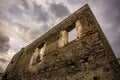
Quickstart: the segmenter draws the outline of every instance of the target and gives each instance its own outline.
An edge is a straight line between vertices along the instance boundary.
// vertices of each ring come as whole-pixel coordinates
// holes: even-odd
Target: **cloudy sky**
[[[13,55],[21,49],[19,48],[21,48],[27,45],[40,36],[46,32],[58,23],[67,17],[82,6],[87,3],[91,8],[105,34],[113,49],[116,56],[116,57],[120,57],[120,13],[120,0],[0,0],[0,72],[3,72]]]

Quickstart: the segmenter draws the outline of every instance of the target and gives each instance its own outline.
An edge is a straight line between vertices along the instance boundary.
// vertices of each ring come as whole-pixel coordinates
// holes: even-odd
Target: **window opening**
[[[69,32],[68,37],[69,35],[69,40],[68,38],[69,42],[70,42],[76,39],[76,29],[75,28],[70,31]]]
[[[61,47],[62,47],[67,44],[67,43],[72,41],[76,39],[78,40],[79,39],[80,39],[82,31],[82,28],[80,20],[77,20],[74,25],[69,26],[66,30],[60,31],[60,37],[58,42],[58,46]],[[78,38],[76,38],[76,37],[77,37]]]
[[[40,45],[35,49],[30,61],[30,67],[31,67],[37,64],[42,61],[42,57],[43,57],[45,51],[46,45],[47,44],[43,43]]]
[[[46,46],[45,42],[44,44],[43,42],[42,44],[38,46],[39,50],[39,55],[38,53],[39,57],[41,57],[42,58],[44,54]]]

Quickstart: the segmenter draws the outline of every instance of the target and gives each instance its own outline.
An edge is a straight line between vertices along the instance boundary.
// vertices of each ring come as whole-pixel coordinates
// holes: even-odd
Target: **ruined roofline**
[[[79,19],[75,16],[78,15],[79,16],[83,11],[84,13],[84,11],[89,9],[90,13],[91,11],[91,10],[88,4],[85,4],[85,5],[76,11],[66,18],[61,22],[59,23],[47,32],[37,39],[35,40],[30,44],[26,46],[26,50],[28,50],[36,46],[36,43],[41,43],[39,44],[43,43],[44,39],[48,38],[48,37],[56,32],[61,31],[65,29],[67,28],[65,27],[71,26],[69,25],[73,24],[73,22],[77,21]],[[69,24],[65,25],[64,25],[67,21]],[[72,23],[71,23],[71,22],[72,22]]]

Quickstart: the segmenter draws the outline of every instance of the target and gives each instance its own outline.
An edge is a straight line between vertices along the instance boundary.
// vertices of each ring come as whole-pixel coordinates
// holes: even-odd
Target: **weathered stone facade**
[[[0,73],[0,80],[2,80],[2,77],[3,73]]]
[[[119,64],[120,66],[120,58],[117,59]]]
[[[24,48],[20,49],[22,50],[16,54],[15,55],[9,64],[3,77],[3,80],[120,80],[120,68],[118,64],[117,60],[108,42],[99,25],[88,5],[87,4],[75,12],[67,18],[50,30],[45,34]],[[69,41],[69,32],[75,28],[77,33],[73,36],[76,36],[76,39],[70,42]]]

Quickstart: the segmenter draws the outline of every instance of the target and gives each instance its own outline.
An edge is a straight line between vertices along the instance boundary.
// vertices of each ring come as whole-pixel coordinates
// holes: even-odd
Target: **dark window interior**
[[[37,47],[40,49],[43,47],[45,43],[44,42]]]
[[[100,80],[100,77],[93,77],[93,80]]]
[[[86,62],[88,62],[88,58],[90,57],[85,57],[82,59]]]

